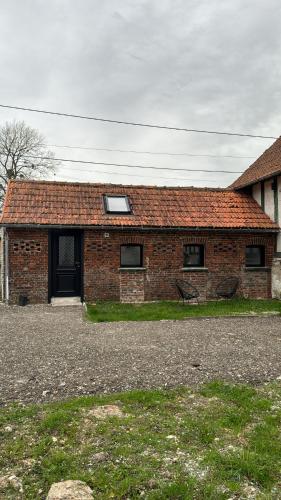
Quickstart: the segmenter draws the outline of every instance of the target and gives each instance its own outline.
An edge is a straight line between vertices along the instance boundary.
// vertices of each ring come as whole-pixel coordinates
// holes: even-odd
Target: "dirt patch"
[[[103,420],[109,417],[121,417],[119,418],[126,416],[117,405],[106,405],[104,406],[99,406],[88,411],[87,413],[87,417],[95,417],[95,418]]]

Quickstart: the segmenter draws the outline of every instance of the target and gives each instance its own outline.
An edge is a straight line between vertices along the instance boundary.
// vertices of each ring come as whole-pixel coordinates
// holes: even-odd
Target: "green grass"
[[[149,500],[168,499],[216,500],[234,498],[280,499],[281,463],[281,384],[276,382],[256,388],[249,386],[212,382],[194,391],[184,387],[172,390],[134,391],[111,395],[87,396],[66,401],[32,406],[13,405],[0,409],[0,476],[13,474],[22,480],[24,492],[22,498],[12,485],[2,488],[0,498],[44,499],[52,482],[70,479],[84,480],[93,490],[94,499],[144,498]],[[95,412],[105,405],[115,405],[122,413],[118,416],[110,415],[100,420]],[[95,453],[104,452],[103,460],[95,461]]]
[[[112,302],[98,302],[93,305],[88,305],[87,318],[94,322],[132,321],[156,320],[183,319],[189,317],[220,316],[224,315],[261,313],[279,312],[281,315],[281,301],[275,300],[258,300],[236,299],[231,300],[211,301],[207,303],[196,305],[186,304],[184,305],[180,302],[165,301],[152,303],[136,304],[124,304]]]

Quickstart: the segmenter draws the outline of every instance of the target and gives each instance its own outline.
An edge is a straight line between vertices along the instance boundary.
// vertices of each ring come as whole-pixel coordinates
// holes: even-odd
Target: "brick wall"
[[[220,280],[229,275],[239,276],[240,280],[239,294],[249,297],[258,297],[265,298],[271,296],[271,270],[245,271],[245,246],[251,244],[266,245],[266,266],[271,267],[275,236],[270,234],[259,235],[255,234],[210,232],[194,233],[181,232],[171,233],[138,233],[128,232],[85,230],[84,235],[84,296],[87,301],[103,300],[142,301],[177,299],[177,293],[175,287],[175,279],[182,279],[192,282],[199,290],[202,298],[212,298],[216,287]],[[10,302],[17,303],[20,293],[28,296],[30,303],[46,303],[48,299],[48,230],[30,230],[8,229],[9,240]],[[130,271],[120,270],[120,245],[130,243],[141,244],[144,248],[144,271]],[[183,271],[183,244],[205,244],[205,269],[200,271]]]
[[[145,299],[144,291],[145,289],[145,277],[143,271],[135,271],[131,270],[125,271],[123,269],[120,273],[120,301],[126,303],[132,303],[143,302]]]
[[[239,294],[249,297],[271,297],[271,270],[245,271],[245,246],[250,244],[265,245],[266,249],[266,266],[271,267],[275,236],[270,234],[259,235],[240,233],[203,232],[198,235],[184,232],[170,233],[157,233],[107,232],[86,230],[84,240],[84,291],[86,300],[121,300],[127,302],[131,301],[134,296],[138,302],[143,299],[147,301],[166,299],[176,299],[175,279],[182,279],[192,282],[199,290],[202,298],[212,298],[217,284],[225,277],[232,275],[239,276],[240,280]],[[142,244],[144,248],[144,271],[129,271],[119,270],[120,264],[120,244]],[[183,271],[183,244],[205,244],[205,265],[206,269],[198,271]]]
[[[26,295],[30,303],[46,303],[48,300],[48,230],[30,230],[8,229],[9,247],[9,281],[10,303],[18,303],[19,295]]]

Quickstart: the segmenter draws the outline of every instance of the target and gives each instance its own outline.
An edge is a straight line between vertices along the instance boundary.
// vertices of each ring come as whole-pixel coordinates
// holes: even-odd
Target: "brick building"
[[[224,277],[236,275],[239,279],[238,295],[249,297],[271,298],[273,257],[276,251],[276,237],[279,227],[262,209],[249,192],[228,189],[178,188],[30,181],[10,181],[0,222],[4,230],[3,258],[5,262],[4,299],[10,303],[18,303],[20,297],[28,299],[29,303],[48,303],[53,297],[76,296],[86,301],[105,300],[119,300],[125,302],[136,302],[178,298],[174,280],[180,279],[193,283],[198,289],[203,299],[214,298],[217,285]]]

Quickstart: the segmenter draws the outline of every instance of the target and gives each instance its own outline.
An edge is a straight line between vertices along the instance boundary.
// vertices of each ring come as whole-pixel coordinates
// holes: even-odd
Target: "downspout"
[[[9,301],[9,242],[8,235],[5,227],[4,230],[4,238],[3,236],[4,242],[4,290],[4,294],[5,302],[8,303]]]

